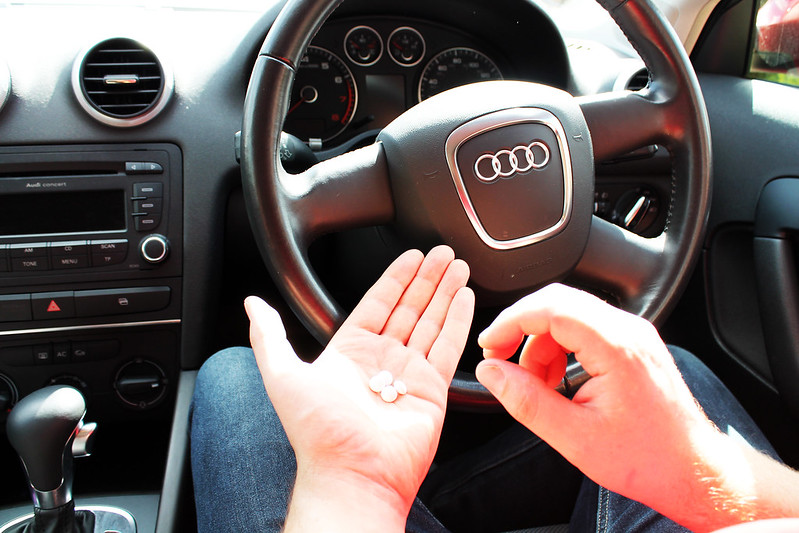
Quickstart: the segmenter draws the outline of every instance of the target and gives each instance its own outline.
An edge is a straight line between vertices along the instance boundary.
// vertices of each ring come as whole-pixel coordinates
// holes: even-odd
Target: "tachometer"
[[[325,142],[337,136],[348,126],[354,115],[357,104],[357,89],[351,71],[339,57],[324,48],[310,46],[299,65],[293,87],[289,110],[284,125],[284,130],[311,144]]]
[[[418,89],[418,100],[422,101],[436,94],[455,87],[479,81],[498,80],[504,79],[495,63],[487,56],[481,52],[470,48],[459,47],[446,50],[433,57],[423,69]]]

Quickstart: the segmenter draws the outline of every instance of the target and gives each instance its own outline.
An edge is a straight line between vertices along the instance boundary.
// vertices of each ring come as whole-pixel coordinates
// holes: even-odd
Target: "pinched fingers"
[[[529,337],[525,343],[519,358],[519,365],[540,377],[548,387],[555,387],[562,381],[567,365],[567,353],[553,338],[549,333]]]
[[[601,373],[614,363],[613,359],[618,351],[598,349],[622,343],[637,330],[634,323],[647,324],[643,320],[616,309],[591,294],[554,283],[520,300],[502,312],[480,336],[478,342],[483,347],[485,358],[509,358],[526,335],[550,335],[554,343],[561,347],[564,352],[574,352],[587,371],[593,375]],[[530,364],[537,358],[541,358],[538,362],[546,364],[552,358],[550,350],[529,350],[527,357]]]

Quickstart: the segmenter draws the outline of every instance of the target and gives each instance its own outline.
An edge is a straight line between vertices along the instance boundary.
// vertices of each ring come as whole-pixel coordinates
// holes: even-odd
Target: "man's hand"
[[[795,512],[795,503],[784,499],[785,489],[798,481],[794,473],[752,450],[740,447],[716,429],[699,408],[654,327],[647,321],[619,310],[586,293],[560,285],[551,285],[507,308],[479,338],[486,359],[478,365],[477,376],[515,418],[541,437],[598,484],[649,506],[695,531],[711,530],[741,521]],[[568,352],[572,352],[592,377],[570,401],[552,389],[563,377]],[[517,365],[505,360],[512,356],[528,334]]]
[[[359,303],[316,361],[311,364],[303,363],[293,351],[277,313],[258,298],[248,298],[244,303],[251,321],[250,338],[266,388],[296,453],[298,472],[286,529],[369,530],[373,515],[382,531],[401,530],[417,491],[433,459],[443,423],[448,389],[470,329],[474,306],[474,294],[465,286],[470,272],[465,262],[455,259],[452,250],[443,246],[433,249],[425,258],[419,251],[406,252],[393,263]],[[369,388],[370,379],[384,369],[406,384],[408,392],[389,404]]]

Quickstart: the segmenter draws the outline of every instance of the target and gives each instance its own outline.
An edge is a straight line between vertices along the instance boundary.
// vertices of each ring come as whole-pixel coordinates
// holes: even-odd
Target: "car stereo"
[[[103,152],[28,152],[0,153],[0,272],[5,273],[0,285],[12,284],[27,275],[40,276],[42,272],[89,274],[147,270],[168,260],[171,242],[179,239],[180,235],[170,235],[170,200],[176,186],[172,179],[170,153],[165,149]]]

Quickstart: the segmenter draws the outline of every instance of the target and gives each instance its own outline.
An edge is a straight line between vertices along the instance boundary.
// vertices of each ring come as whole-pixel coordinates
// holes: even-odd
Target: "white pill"
[[[369,382],[369,388],[374,392],[379,394],[383,389],[386,385],[384,384],[382,379],[381,379],[376,375],[371,378]]]
[[[380,393],[385,387],[391,384],[393,380],[393,375],[389,372],[384,370],[380,372],[371,378],[369,382],[369,387],[372,391],[376,393]]]
[[[380,393],[381,397],[385,402],[390,403],[394,402],[398,398],[398,393],[396,389],[391,385],[387,385]]]
[[[407,387],[405,383],[403,381],[399,380],[395,380],[393,384],[393,386],[396,390],[399,395],[403,395],[407,393]]]

